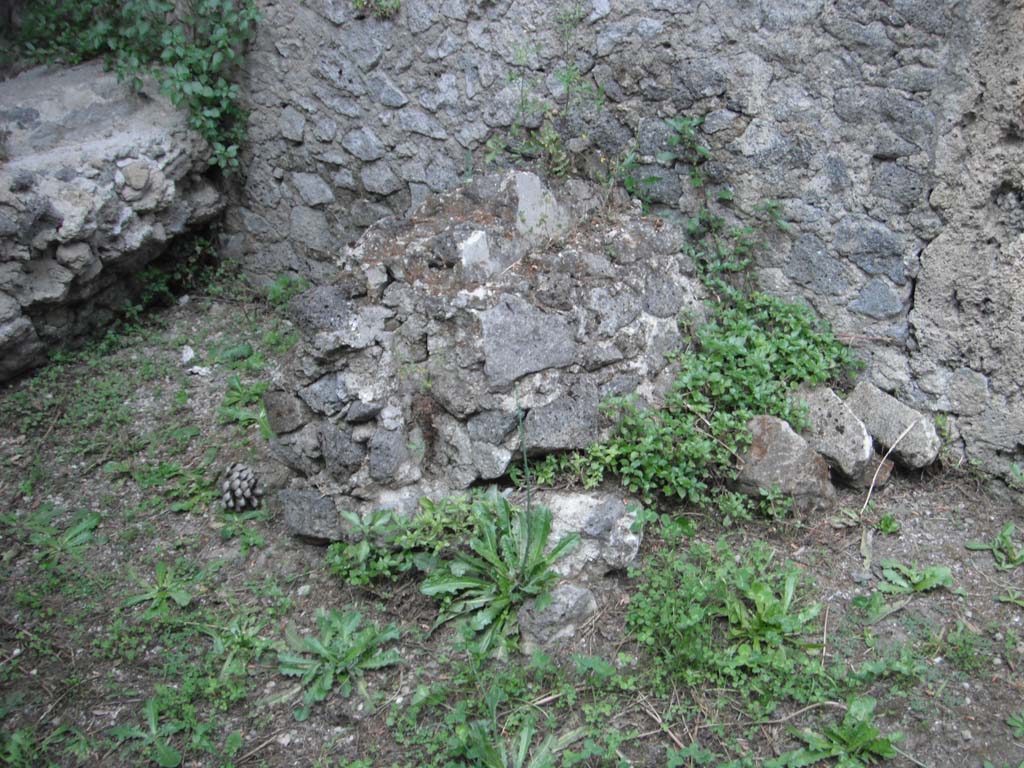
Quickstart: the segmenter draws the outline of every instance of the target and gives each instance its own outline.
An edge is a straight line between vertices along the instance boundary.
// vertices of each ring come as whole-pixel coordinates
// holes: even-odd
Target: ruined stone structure
[[[202,139],[187,128],[187,117],[156,94],[138,95],[95,62],[65,70],[36,69],[0,84],[0,129],[5,130],[4,162],[0,163],[0,383],[46,360],[48,351],[107,324],[140,289],[138,275],[149,262],[163,253],[174,237],[216,219],[224,209],[224,195],[207,176],[207,149]]]
[[[586,0],[405,0],[394,19],[378,20],[343,0],[268,2],[243,83],[252,112],[245,174],[231,191],[225,246],[258,279],[294,271],[324,285],[353,258],[350,248],[369,225],[490,170],[487,161],[527,163],[499,150],[517,130],[555,130],[547,145],[552,164],[599,180],[634,148],[633,178],[658,177],[644,192],[656,212],[682,221],[712,200],[730,222],[765,216],[757,206],[771,199],[791,229],[774,235],[754,267],[765,290],[811,303],[863,357],[870,381],[917,408],[948,415],[950,438],[961,438],[967,457],[1001,474],[1024,459],[1022,406],[1024,174],[1024,85],[1018,48],[1024,37],[1024,14],[1018,1],[844,0]],[[104,323],[127,297],[126,280],[178,234],[219,215],[224,202],[205,174],[205,149],[160,98],[142,99],[91,65],[58,75],[34,73],[0,85],[0,128],[10,132],[0,188],[0,379],[42,360],[46,347]],[[685,163],[657,162],[672,136],[666,118],[702,117],[696,139],[711,151],[700,190],[691,186]],[[478,238],[464,241],[470,260],[514,260],[515,250]]]
[[[860,2],[813,0],[636,0],[551,3],[538,0],[404,0],[396,18],[382,21],[356,11],[347,0],[317,0],[308,4],[264,4],[265,22],[249,62],[247,88],[253,111],[247,175],[229,215],[234,247],[254,272],[270,276],[290,269],[319,279],[328,276],[363,229],[384,215],[404,213],[426,198],[485,170],[486,141],[507,136],[514,122],[539,125],[537,101],[559,108],[552,120],[580,170],[601,170],[600,156],[613,160],[635,141],[642,161],[634,176],[659,175],[648,194],[661,212],[691,217],[703,203],[682,169],[653,162],[671,134],[663,119],[685,115],[705,117],[698,137],[713,153],[704,170],[711,195],[726,187],[733,191],[732,210],[749,215],[764,200],[776,200],[793,228],[758,256],[757,271],[766,290],[806,300],[858,349],[875,384],[920,408],[949,413],[953,436],[962,435],[968,456],[999,472],[1022,460],[1021,338],[1024,129],[1020,46],[1024,16],[1018,2],[903,0]],[[580,100],[584,83],[600,86],[608,100],[601,109]]]

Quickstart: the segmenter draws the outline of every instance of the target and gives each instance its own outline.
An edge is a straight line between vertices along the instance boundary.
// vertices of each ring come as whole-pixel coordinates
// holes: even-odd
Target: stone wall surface
[[[504,477],[522,444],[531,455],[585,448],[600,439],[610,425],[598,408],[604,398],[638,392],[652,398],[673,381],[668,357],[684,342],[675,318],[683,311],[700,318],[704,292],[689,258],[678,252],[679,229],[662,221],[608,212],[600,214],[603,226],[592,225],[602,200],[594,186],[570,180],[554,194],[533,173],[511,172],[506,175],[482,177],[457,191],[431,198],[409,219],[386,219],[372,226],[350,251],[339,275],[293,299],[288,309],[303,339],[264,397],[275,455],[304,478],[297,488],[313,486],[346,509],[395,508],[409,512],[422,496],[438,497]],[[310,500],[288,497],[284,506],[306,508]]]
[[[690,343],[706,319],[707,292],[690,257],[677,249],[682,229],[656,217],[641,217],[597,186],[575,179],[548,188],[532,172],[512,171],[478,178],[454,191],[431,197],[409,217],[385,219],[371,226],[350,250],[333,278],[292,298],[288,310],[302,337],[263,396],[275,456],[297,474],[273,498],[293,532],[311,539],[336,540],[356,535],[338,510],[366,513],[382,507],[411,515],[422,497],[439,498],[526,471],[521,463],[551,453],[590,449],[613,430],[600,404],[615,396],[636,395],[625,411],[661,402],[677,378],[672,356]],[[941,444],[931,419],[864,381],[844,401],[828,388],[803,388],[797,396],[809,404],[806,437],[779,418],[759,415],[748,422],[751,444],[737,455],[733,489],[756,498],[769,491],[805,514],[826,515],[837,500],[833,482],[859,487],[878,483],[876,451],[888,450],[899,465],[919,470],[936,460]],[[551,508],[557,533],[580,532],[584,542],[564,563],[572,577],[622,568],[635,556],[640,540],[629,535],[636,517],[619,489],[598,489],[600,478],[581,468],[595,494],[542,494],[537,502]]]
[[[225,197],[205,175],[207,147],[187,126],[187,116],[175,110],[165,99],[135,94],[96,62],[65,70],[35,69],[0,84],[0,128],[8,133],[4,146],[5,161],[0,164],[0,383],[45,360],[47,349],[67,342],[109,322],[139,288],[137,276],[147,263],[161,254],[174,237],[218,217],[224,209]]]
[[[713,153],[704,170],[712,193],[726,185],[735,193],[730,210],[751,215],[759,202],[776,199],[793,229],[758,255],[757,272],[766,290],[806,300],[860,351],[874,383],[921,408],[949,412],[952,436],[963,435],[968,455],[1000,471],[1021,458],[1021,248],[1024,141],[1021,3],[1001,0],[643,0],[552,2],[537,0],[405,0],[397,17],[382,21],[356,11],[348,0],[267,3],[259,40],[249,59],[247,89],[252,111],[248,174],[228,218],[236,246],[256,275],[297,270],[318,280],[332,273],[347,244],[382,215],[407,212],[430,193],[449,189],[483,169],[488,138],[505,136],[517,119],[536,126],[537,113],[524,114],[520,105],[542,100],[560,109],[554,123],[583,171],[637,143],[643,174],[661,176],[649,193],[661,210],[692,216],[703,202],[681,170],[653,162],[670,135],[663,119],[683,115],[705,116],[699,138]],[[567,67],[607,95],[604,107],[584,105],[565,90]]]

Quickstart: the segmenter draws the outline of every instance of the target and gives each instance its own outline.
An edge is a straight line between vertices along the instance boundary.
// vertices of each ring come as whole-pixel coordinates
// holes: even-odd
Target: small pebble
[[[300,597],[304,597],[308,596],[311,592],[311,585],[305,584],[300,586],[297,590],[297,595]]]

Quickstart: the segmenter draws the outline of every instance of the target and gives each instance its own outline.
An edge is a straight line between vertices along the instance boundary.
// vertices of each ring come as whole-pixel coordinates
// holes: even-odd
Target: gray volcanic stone
[[[386,152],[386,148],[373,130],[366,127],[362,127],[348,133],[342,142],[342,146],[348,151],[364,162],[370,162],[382,158]]]
[[[599,410],[600,397],[595,387],[583,385],[576,388],[570,393],[557,399],[550,404],[530,410],[523,423],[527,450],[543,452],[584,449],[600,439],[605,420]]]
[[[854,311],[874,318],[881,319],[899,316],[903,313],[904,307],[901,297],[882,278],[873,278],[862,288],[856,300],[850,303],[849,307]]]
[[[299,390],[298,394],[314,412],[329,416],[333,416],[339,413],[350,397],[343,377],[335,372],[321,378],[312,384]]]
[[[778,489],[784,497],[791,498],[797,509],[806,512],[826,512],[834,503],[835,491],[830,481],[828,465],[814,449],[783,420],[770,416],[757,416],[746,425],[751,434],[751,444],[741,456],[738,473],[734,484],[737,491],[757,497],[764,491]]]
[[[0,292],[0,323],[5,323],[19,316],[21,312],[19,303],[13,298],[4,293]]]
[[[384,74],[376,74],[370,81],[370,88],[372,92],[376,92],[378,100],[382,105],[393,108],[399,108],[405,106],[409,100],[401,90]]]
[[[697,303],[690,286],[683,283],[674,281],[664,274],[653,274],[646,280],[643,298],[643,310],[656,317],[669,318],[675,318],[683,307]]]
[[[188,116],[158,93],[142,95],[94,62],[68,68],[35,68],[0,82],[0,133],[4,135],[3,161],[0,165],[0,383],[42,361],[47,346],[66,345],[107,325],[114,316],[114,308],[135,300],[145,285],[144,269],[178,237],[207,224],[223,211],[226,196],[210,179],[209,145],[188,126]]]
[[[562,583],[553,588],[550,595],[550,604],[542,609],[537,609],[534,600],[528,601],[518,613],[518,620],[520,632],[520,651],[527,656],[537,650],[551,648],[572,639],[584,623],[596,614],[598,609],[596,598],[590,589],[576,584]]]
[[[276,494],[275,501],[281,512],[286,524],[293,534],[311,539],[330,542],[343,540],[350,532],[339,514],[334,501],[313,490],[283,489]]]
[[[808,285],[819,295],[842,295],[848,290],[849,286],[841,264],[838,260],[828,255],[828,251],[823,241],[815,235],[808,234],[799,236],[795,242],[784,267],[784,274],[799,284]]]
[[[279,119],[278,125],[281,135],[288,140],[296,142],[302,142],[306,121],[304,116],[292,107],[288,106],[283,111]]]
[[[919,469],[929,465],[937,458],[941,445],[941,440],[930,418],[914,409],[907,406],[868,382],[860,382],[845,402],[863,422],[874,439],[884,448],[893,448],[892,456],[900,464],[910,469]],[[909,432],[899,441],[900,435],[909,428]]]
[[[593,581],[614,570],[624,570],[635,561],[642,539],[642,533],[632,531],[640,504],[634,499],[617,494],[597,492],[575,493],[545,491],[534,494],[533,502],[552,511],[552,528],[548,543],[552,547],[564,536],[574,533],[581,535],[580,544],[552,566],[561,576],[581,582]]]
[[[659,318],[645,311],[642,296],[657,276],[682,289],[664,302],[673,311],[681,298],[696,297],[699,288],[692,263],[677,252],[682,230],[672,224],[613,213],[617,229],[614,247],[607,247],[598,229],[569,227],[561,235],[570,241],[552,241],[541,209],[566,218],[559,226],[589,215],[602,200],[583,182],[566,183],[561,202],[533,176],[516,172],[476,179],[469,187],[429,199],[411,219],[385,218],[344,252],[335,283],[317,287],[293,299],[288,311],[304,338],[288,364],[293,391],[318,412],[317,421],[274,445],[280,458],[344,500],[347,509],[366,511],[382,506],[386,497],[447,494],[504,475],[519,448],[518,413],[525,415],[525,450],[536,453],[585,447],[600,438],[605,424],[598,405],[603,398],[655,385],[668,355],[682,342],[675,318]],[[639,540],[628,530],[634,518],[620,502],[612,515],[604,509],[604,499],[588,497],[579,503],[584,544],[580,553],[593,555],[595,573],[622,566],[634,553]],[[491,258],[506,266],[480,281],[467,274],[459,249],[473,233],[485,233]],[[588,523],[595,507],[605,511]],[[308,429],[319,426],[311,443]]]
[[[0,324],[0,381],[5,380],[33,365],[37,365],[46,359],[45,346],[38,336],[31,322],[22,315],[12,320]]]
[[[438,121],[420,109],[408,107],[399,111],[399,125],[403,130],[422,135],[435,139],[447,139],[447,133]]]
[[[386,320],[394,314],[391,310],[380,306],[357,306],[348,298],[352,291],[346,286],[319,286],[293,299],[289,306],[289,312],[293,320],[308,334],[312,336],[312,344],[318,355],[328,355],[344,348],[363,349],[370,345],[383,333]]]
[[[313,475],[317,473],[322,455],[319,443],[319,430],[317,424],[311,423],[294,432],[273,436],[270,441],[271,450],[279,460],[297,472],[307,476]]]
[[[800,390],[797,398],[808,405],[810,426],[805,437],[810,445],[828,461],[830,466],[848,480],[858,479],[870,465],[873,454],[873,442],[864,425],[844,402],[830,388],[821,387],[811,390]]]
[[[351,428],[342,428],[330,422],[321,423],[319,434],[320,447],[324,458],[326,471],[333,477],[339,480],[345,480],[360,468],[367,451],[366,447],[353,439]]]
[[[531,173],[515,172],[503,183],[508,184],[510,180],[514,185],[517,201],[516,224],[521,234],[536,240],[557,237],[567,230],[569,222],[566,210],[543,185],[538,176]]]
[[[488,379],[494,387],[505,387],[526,374],[551,368],[562,368],[573,362],[576,354],[576,346],[570,326],[559,316],[545,313],[518,296],[505,294],[496,306],[480,314],[483,327],[484,369]]]
[[[359,401],[352,403],[345,415],[346,421],[350,423],[364,423],[369,422],[377,418],[378,414],[382,411],[383,407],[382,403],[370,403]]]
[[[335,330],[345,326],[349,316],[353,314],[354,306],[352,300],[356,294],[351,285],[341,284],[317,286],[293,298],[288,305],[289,318],[306,334],[312,336],[322,330]]]
[[[841,221],[836,229],[835,248],[841,254],[850,257],[852,261],[870,275],[884,275],[897,284],[906,283],[906,274],[903,259],[903,246],[899,236],[883,224],[866,218],[848,216]]]
[[[319,175],[308,173],[295,173],[292,178],[294,184],[305,204],[311,206],[316,206],[332,202],[336,199],[330,187]]]
[[[501,443],[517,429],[517,415],[513,412],[490,410],[478,414],[469,419],[467,423],[468,433],[473,440],[496,444]]]
[[[364,167],[361,176],[364,188],[369,192],[382,195],[389,195],[403,188],[406,184],[394,172],[386,162],[382,161]]]
[[[379,482],[394,480],[402,464],[410,458],[403,432],[383,429],[376,429],[369,441],[369,457],[368,466],[370,477]]]
[[[493,480],[501,477],[507,472],[512,456],[512,452],[505,448],[482,442],[473,442],[472,446],[474,467],[481,480]]]
[[[302,400],[290,392],[280,389],[271,389],[263,394],[263,402],[269,424],[272,431],[279,435],[293,431],[308,423],[312,415]]]
[[[328,220],[323,212],[306,206],[296,206],[291,211],[290,230],[292,238],[310,248],[321,251],[326,251],[331,248],[333,240]]]
[[[56,260],[76,274],[80,274],[97,263],[98,259],[87,242],[76,242],[59,245],[56,252]]]

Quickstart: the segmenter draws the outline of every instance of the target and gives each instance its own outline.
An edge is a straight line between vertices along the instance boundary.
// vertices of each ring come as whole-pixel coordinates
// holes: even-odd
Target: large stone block
[[[799,391],[797,398],[808,406],[810,426],[806,434],[807,442],[828,461],[833,470],[847,480],[858,480],[871,464],[873,453],[873,442],[865,426],[845,403],[828,387]]]
[[[846,404],[863,422],[874,439],[883,447],[892,450],[892,456],[897,462],[910,469],[919,469],[929,465],[937,458],[941,445],[941,440],[936,431],[931,418],[897,400],[868,382],[860,382],[847,399]]]
[[[735,486],[737,490],[752,496],[760,496],[763,492],[778,490],[784,497],[792,499],[796,509],[807,512],[828,512],[834,503],[835,491],[830,480],[828,465],[814,449],[783,420],[770,416],[757,416],[746,425],[751,435],[751,444],[740,457]]]

